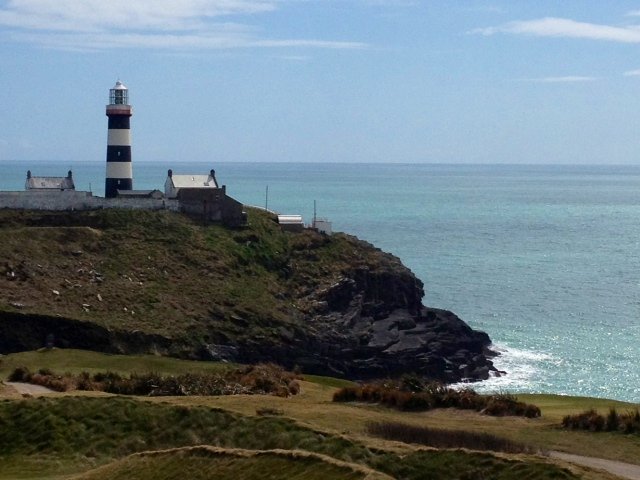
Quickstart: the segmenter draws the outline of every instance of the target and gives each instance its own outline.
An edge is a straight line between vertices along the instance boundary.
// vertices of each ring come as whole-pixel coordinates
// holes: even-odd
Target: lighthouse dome
[[[109,105],[128,105],[128,90],[126,86],[119,80],[118,80],[113,88],[110,89],[110,98]]]

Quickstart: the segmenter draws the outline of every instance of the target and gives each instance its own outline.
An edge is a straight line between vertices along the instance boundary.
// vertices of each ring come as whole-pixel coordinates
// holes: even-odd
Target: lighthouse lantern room
[[[132,115],[132,108],[129,104],[128,89],[119,79],[110,91],[109,103],[106,107],[106,114],[108,118],[108,137],[107,146],[105,194],[105,198],[115,198],[118,194],[118,190],[132,190],[133,186],[132,177],[130,119]]]

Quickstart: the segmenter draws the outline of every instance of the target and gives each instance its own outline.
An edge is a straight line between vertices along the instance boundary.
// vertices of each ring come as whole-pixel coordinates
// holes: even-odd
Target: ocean
[[[243,163],[138,163],[134,163],[134,189],[163,189],[168,167],[179,173],[205,173],[215,167],[219,182],[227,185],[227,193],[245,204],[261,206],[283,213],[302,214],[306,222],[312,221],[315,200],[318,216],[332,220],[334,230],[353,234],[399,257],[424,283],[426,305],[452,310],[473,327],[487,331],[501,355],[494,360],[497,367],[509,374],[474,385],[478,390],[582,395],[640,402],[640,166],[526,166],[504,165]],[[27,168],[35,175],[63,176],[72,167],[77,189],[104,194],[105,163],[33,162],[4,162],[0,162],[0,190],[23,190]]]

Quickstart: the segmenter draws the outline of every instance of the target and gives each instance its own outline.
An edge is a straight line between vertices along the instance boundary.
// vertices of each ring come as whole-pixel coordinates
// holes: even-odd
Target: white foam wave
[[[494,376],[487,380],[471,384],[475,391],[487,393],[499,391],[520,392],[532,392],[538,390],[540,374],[544,364],[555,363],[554,357],[549,353],[520,349],[501,344],[495,344],[490,348],[500,354],[492,360],[497,370],[507,372],[507,373],[498,377]],[[469,387],[468,383],[453,384],[453,387]]]

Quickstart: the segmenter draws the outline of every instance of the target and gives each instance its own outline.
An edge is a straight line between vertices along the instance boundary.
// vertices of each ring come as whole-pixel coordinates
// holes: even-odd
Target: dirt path
[[[42,386],[25,383],[19,382],[4,382],[5,385],[12,387],[21,394],[28,394],[36,396],[39,395],[51,393],[54,393],[54,391],[48,388]]]
[[[603,470],[623,478],[634,480],[640,480],[640,465],[631,464],[627,463],[590,457],[582,456],[555,451],[551,451],[549,456],[568,462],[594,469],[598,469]]]

